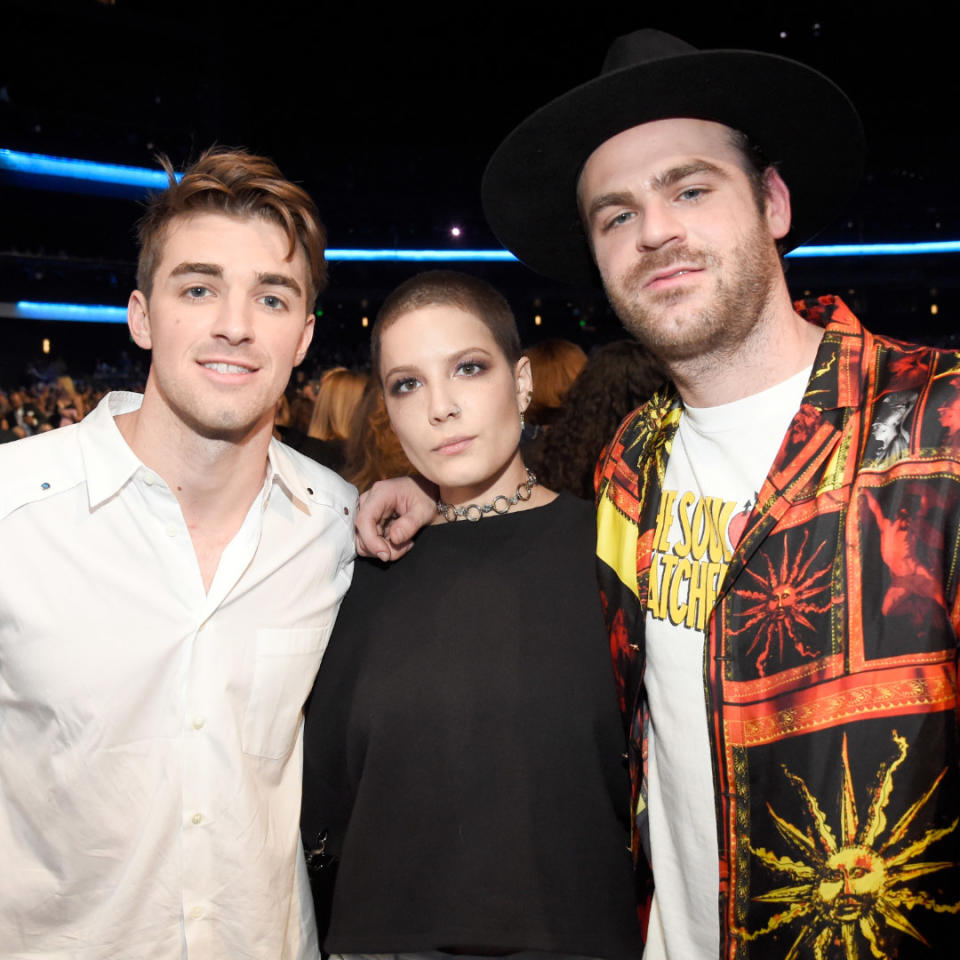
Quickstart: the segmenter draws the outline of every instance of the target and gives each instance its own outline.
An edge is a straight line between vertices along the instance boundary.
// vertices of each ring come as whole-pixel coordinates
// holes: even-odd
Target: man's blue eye
[[[630,220],[633,215],[632,211],[623,211],[616,215],[606,224],[605,229],[610,229],[621,225]]]

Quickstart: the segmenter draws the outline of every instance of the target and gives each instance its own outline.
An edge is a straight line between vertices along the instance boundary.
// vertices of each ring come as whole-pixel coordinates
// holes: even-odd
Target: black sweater
[[[547,506],[497,517],[425,528],[409,556],[390,566],[359,561],[311,697],[306,723],[303,819],[305,838],[329,829],[331,849],[341,857],[326,948],[332,952],[402,952],[451,948],[479,952],[534,950],[609,958],[638,957],[641,952],[625,823],[628,788],[622,760],[624,745],[594,570],[595,516],[591,505],[563,494]]]

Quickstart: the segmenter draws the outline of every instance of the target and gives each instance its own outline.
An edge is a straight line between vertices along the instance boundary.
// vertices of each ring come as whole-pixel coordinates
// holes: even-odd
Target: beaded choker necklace
[[[461,507],[446,503],[439,498],[436,503],[437,512],[448,522],[454,522],[460,519],[465,519],[472,522],[478,521],[491,512],[500,515],[505,515],[519,502],[525,502],[530,499],[533,487],[538,483],[536,476],[530,468],[526,468],[527,480],[518,485],[516,492],[511,498],[499,494],[490,504],[471,504]]]

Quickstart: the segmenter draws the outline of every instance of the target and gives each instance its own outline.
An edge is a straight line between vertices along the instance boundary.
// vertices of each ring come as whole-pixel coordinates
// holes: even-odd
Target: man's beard
[[[760,219],[738,248],[735,260],[726,264],[727,270],[723,274],[724,260],[710,251],[698,252],[685,245],[648,254],[617,280],[616,285],[605,284],[608,298],[624,327],[656,356],[666,363],[689,360],[706,354],[729,355],[742,343],[753,328],[764,316],[780,266],[770,235]],[[656,273],[660,273],[674,264],[707,269],[715,277],[712,302],[684,313],[682,307],[673,306],[687,297],[700,293],[682,288],[661,293],[643,292],[643,286]],[[664,315],[672,307],[670,317]]]

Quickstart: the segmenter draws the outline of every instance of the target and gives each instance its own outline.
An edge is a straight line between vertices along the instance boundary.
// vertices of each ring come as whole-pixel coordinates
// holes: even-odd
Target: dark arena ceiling
[[[954,168],[958,151],[956,38],[943,21],[946,5],[919,1],[881,19],[862,3],[662,4],[641,13],[637,3],[584,4],[573,15],[541,3],[395,4],[378,13],[367,4],[277,1],[258,3],[158,3],[151,0],[4,0],[0,5],[0,149],[149,167],[162,150],[180,167],[212,143],[242,145],[269,155],[318,199],[333,248],[496,249],[479,207],[479,180],[488,156],[514,125],[547,100],[596,75],[611,39],[644,25],[668,30],[701,47],[737,47],[781,53],[819,68],[847,91],[863,115],[870,151],[865,181],[843,216],[814,241],[821,244],[960,240],[960,206]],[[142,197],[76,190],[50,190],[0,174],[0,304],[27,300],[124,305],[133,283],[133,230]],[[796,294],[839,292],[877,331],[960,346],[960,253],[790,260],[788,277]],[[569,290],[515,263],[466,264],[504,289],[514,305],[527,343],[548,336],[568,336],[587,346],[619,335],[619,328],[598,292]],[[311,360],[315,366],[338,361],[363,362],[366,333],[361,324],[391,287],[417,269],[416,264],[334,263]],[[15,375],[48,336],[80,364],[129,344],[122,325],[41,322],[1,316],[0,382]],[[821,163],[831,165],[831,143],[823,141]]]

